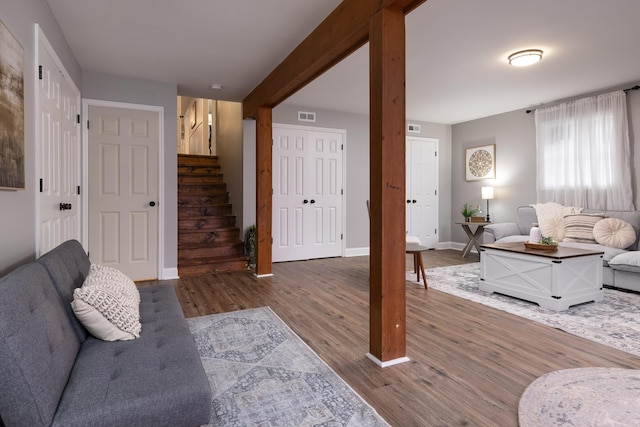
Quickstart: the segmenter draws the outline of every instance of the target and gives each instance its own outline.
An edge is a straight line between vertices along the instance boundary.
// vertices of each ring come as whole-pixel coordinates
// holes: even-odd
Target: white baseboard
[[[370,248],[368,247],[364,247],[360,248],[346,248],[345,251],[345,257],[366,256],[370,255]]]
[[[382,368],[384,368],[402,363],[404,363],[409,361],[411,360],[407,357],[402,357],[387,361],[381,361],[376,357],[370,353],[366,353],[366,357],[373,361],[377,365]]]
[[[179,279],[178,270],[177,268],[164,268],[162,271],[162,277],[159,278],[159,280],[166,280]]]

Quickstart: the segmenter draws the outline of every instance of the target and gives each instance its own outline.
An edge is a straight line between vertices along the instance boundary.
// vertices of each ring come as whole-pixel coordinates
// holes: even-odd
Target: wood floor
[[[591,366],[640,368],[640,358],[513,315],[431,289],[426,290],[419,286],[407,285],[407,352],[410,362],[382,369],[366,358],[369,326],[368,257],[352,257],[273,264],[273,277],[257,279],[250,271],[193,277],[172,281],[187,317],[265,306],[269,306],[331,367],[393,426],[517,426],[517,410],[520,395],[533,380],[548,372],[560,369]],[[423,253],[427,268],[477,261],[477,255],[471,254],[468,260],[460,260],[460,251],[440,250]],[[407,258],[408,270],[413,260]]]

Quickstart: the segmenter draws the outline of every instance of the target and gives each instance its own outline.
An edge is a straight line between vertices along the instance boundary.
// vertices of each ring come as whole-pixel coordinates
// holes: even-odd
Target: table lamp
[[[486,221],[486,222],[490,222],[489,205],[489,200],[494,198],[494,187],[481,187],[482,197],[482,199],[486,199],[487,200]]]

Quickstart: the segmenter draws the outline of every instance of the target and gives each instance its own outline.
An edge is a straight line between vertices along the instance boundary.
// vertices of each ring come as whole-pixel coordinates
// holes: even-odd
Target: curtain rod
[[[640,90],[640,85],[636,85],[630,88],[624,89],[622,90],[625,92],[639,90]],[[524,111],[528,114],[536,110],[538,108],[532,108],[534,109],[528,109]]]

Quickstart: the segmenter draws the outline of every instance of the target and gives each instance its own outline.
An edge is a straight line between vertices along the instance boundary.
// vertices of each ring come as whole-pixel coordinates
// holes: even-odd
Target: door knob
[[[316,203],[315,202],[315,200],[313,199],[309,202],[312,204]]]
[[[305,204],[309,203],[310,202],[306,199],[302,202]]]
[[[409,204],[411,203],[411,200],[407,200],[406,203]]]
[[[412,200],[412,204],[413,202],[414,204],[418,202],[416,200]]]
[[[149,206],[153,207],[157,204],[153,201],[151,201],[149,204]]]

